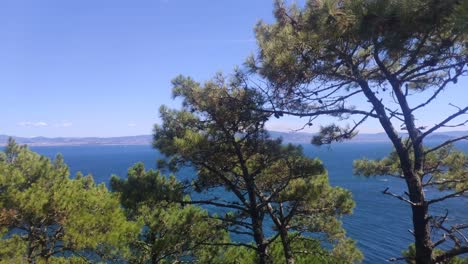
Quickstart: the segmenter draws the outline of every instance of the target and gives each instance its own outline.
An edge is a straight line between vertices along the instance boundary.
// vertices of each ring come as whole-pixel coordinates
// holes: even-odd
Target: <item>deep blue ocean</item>
[[[310,145],[304,145],[305,154],[312,157],[319,157],[328,169],[330,181],[332,185],[344,187],[352,192],[356,205],[354,212],[351,216],[346,216],[343,220],[347,234],[358,242],[358,246],[365,255],[364,263],[385,263],[388,258],[401,256],[401,252],[412,242],[412,235],[407,231],[411,229],[410,208],[403,202],[381,193],[388,186],[390,191],[401,195],[405,191],[404,181],[390,177],[377,177],[369,178],[354,176],[352,172],[352,166],[353,160],[361,158],[382,158],[391,151],[391,145],[387,143],[347,143],[345,144],[336,144],[329,147],[317,147]],[[162,156],[149,146],[59,146],[55,147],[30,147],[34,151],[52,158],[58,153],[62,154],[73,176],[78,170],[85,174],[89,173],[93,174],[95,181],[107,183],[112,174],[116,174],[122,177],[126,176],[127,169],[135,163],[140,161],[144,163],[147,168],[155,168],[156,160]],[[468,223],[468,198],[457,198],[438,204],[434,211],[440,214],[449,209],[449,220],[460,223]],[[436,190],[428,189],[427,193],[428,197],[435,197],[444,194]],[[177,176],[182,179],[190,178],[194,175],[185,175],[191,170],[183,170]],[[468,143],[458,144],[459,148],[468,153]]]

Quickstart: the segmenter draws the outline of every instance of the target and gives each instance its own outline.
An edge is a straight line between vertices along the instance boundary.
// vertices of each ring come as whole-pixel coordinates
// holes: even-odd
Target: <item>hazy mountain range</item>
[[[139,135],[137,136],[109,137],[58,137],[54,138],[42,137],[33,137],[29,138],[25,137],[13,137],[18,143],[33,146],[50,146],[95,145],[150,145],[152,140],[152,135]],[[286,132],[270,131],[271,136],[275,138],[282,137],[284,142],[293,143],[309,143],[314,134],[303,132]],[[385,133],[368,134],[364,133],[358,135],[349,142],[382,142],[389,141]],[[468,135],[468,131],[452,131],[446,132],[435,133],[427,137],[427,140],[446,140],[464,135]],[[11,136],[4,135],[0,135],[0,146],[6,144],[8,139]]]

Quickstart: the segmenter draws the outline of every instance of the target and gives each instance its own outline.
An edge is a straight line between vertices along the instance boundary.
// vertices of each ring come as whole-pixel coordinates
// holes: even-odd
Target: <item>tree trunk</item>
[[[255,210],[251,210],[251,214],[252,223],[254,236],[254,239],[257,246],[257,253],[259,260],[259,264],[265,264],[269,263],[268,259],[268,255],[267,246],[265,242],[265,240],[262,227],[262,222],[263,222],[260,218],[258,214],[258,212],[252,212]]]
[[[408,190],[410,200],[413,204],[411,205],[413,226],[414,232],[416,254],[415,258],[416,264],[433,264],[432,253],[433,247],[430,232],[430,228],[428,212],[428,205],[426,201],[421,180],[416,172],[412,170],[413,165],[409,156],[408,150],[398,153],[400,161],[400,165],[404,175]]]
[[[405,173],[406,182],[408,187],[410,199],[414,204],[411,206],[412,212],[412,217],[415,241],[415,246],[416,254],[415,258],[416,264],[433,264],[432,253],[433,247],[430,232],[430,228],[428,212],[428,205],[426,201],[423,189],[422,184],[415,172],[411,171],[409,174]],[[402,164],[402,169],[407,169],[408,165],[404,166]]]
[[[286,228],[282,227],[280,229],[280,234],[283,247],[283,249],[286,261],[287,264],[293,264],[295,263],[292,251],[288,238],[288,232]]]
[[[253,235],[257,248],[257,254],[259,258],[259,264],[268,264],[272,262],[269,258],[268,249],[263,230],[263,221],[264,215],[257,206],[257,196],[255,192],[255,182],[254,178],[250,174],[241,150],[234,136],[232,139],[232,144],[235,149],[238,160],[242,170],[242,176],[245,181],[249,204],[249,212],[251,220],[253,231]]]
[[[374,94],[365,80],[361,80],[358,82],[365,95],[373,105],[375,110],[379,117],[379,121],[394,146],[399,158],[401,168],[407,185],[410,201],[413,203],[412,208],[412,218],[414,231],[416,255],[415,258],[417,264],[432,264],[432,241],[430,235],[430,228],[428,220],[428,205],[425,199],[421,181],[417,172],[422,168],[422,142],[416,142],[415,138],[419,135],[414,130],[414,120],[404,99],[399,92],[399,87],[394,87],[395,94],[399,95],[400,105],[403,105],[403,111],[406,113],[405,118],[406,125],[412,130],[411,137],[415,154],[415,163],[410,159],[410,151],[403,143],[386,113],[384,105],[381,102]]]
[[[244,177],[246,184],[246,188],[248,193],[248,197],[250,206],[249,211],[252,225],[253,229],[253,234],[255,242],[257,246],[257,252],[259,259],[259,264],[266,264],[271,262],[268,259],[267,245],[266,243],[263,230],[263,216],[257,206],[257,197],[254,188],[255,184],[251,176],[246,173]]]
[[[27,254],[26,258],[28,263],[34,264],[35,263],[35,259],[33,257],[34,247],[35,249],[34,240],[34,228],[35,227],[31,226],[29,231],[28,238]]]
[[[432,256],[432,241],[430,235],[430,228],[428,220],[428,205],[426,202],[421,180],[419,174],[423,168],[424,157],[424,153],[422,141],[420,137],[420,132],[416,127],[414,118],[405,96],[401,89],[401,82],[397,81],[393,76],[390,81],[403,113],[405,123],[413,149],[413,162],[409,157],[409,149],[405,149],[404,155],[401,155],[401,159],[407,159],[405,163],[401,162],[404,171],[407,179],[407,183],[410,194],[411,201],[417,204],[412,206],[413,225],[415,238],[416,258],[416,263],[422,263],[429,264],[433,263]]]
[[[427,204],[419,206],[412,206],[413,220],[414,233],[415,239],[415,244],[416,254],[415,259],[417,264],[433,264],[432,253],[432,244],[428,220],[428,208]]]
[[[252,222],[253,232],[254,239],[257,246],[257,252],[259,259],[259,264],[266,264],[270,263],[268,256],[267,246],[264,235],[263,228],[263,217],[262,213],[258,210],[257,206],[256,197],[253,188],[253,182],[250,177],[246,180],[248,193],[250,206],[249,213],[250,211],[250,217]]]
[[[263,243],[258,246],[258,250],[259,264],[266,264],[270,263],[268,254],[266,245]]]

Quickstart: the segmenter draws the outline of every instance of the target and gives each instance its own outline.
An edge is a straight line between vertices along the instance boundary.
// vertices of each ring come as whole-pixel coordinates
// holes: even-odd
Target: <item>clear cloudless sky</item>
[[[263,0],[254,1],[174,0],[142,0],[138,1],[116,0],[86,0],[74,1],[52,0],[2,0],[0,4],[0,92],[2,115],[0,119],[0,134],[23,136],[66,136],[116,136],[150,134],[154,123],[159,122],[158,109],[161,104],[177,107],[177,102],[172,101],[170,80],[179,74],[189,75],[200,81],[206,80],[218,71],[229,73],[235,65],[242,65],[248,55],[256,51],[253,27],[261,19],[272,22],[273,1]],[[421,118],[429,122],[436,122],[452,109],[447,106],[449,102],[465,105],[468,100],[466,87],[467,81],[463,80],[455,87],[447,91],[444,98],[429,111],[422,113]],[[287,118],[270,123],[270,129],[285,130],[301,127],[296,120]],[[362,132],[378,132],[378,125],[374,122],[363,128]]]

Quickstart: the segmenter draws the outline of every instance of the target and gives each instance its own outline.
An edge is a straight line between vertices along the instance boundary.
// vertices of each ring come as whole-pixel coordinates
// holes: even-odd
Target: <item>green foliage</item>
[[[73,256],[69,257],[50,257],[50,258],[46,260],[44,259],[40,259],[35,262],[35,263],[40,264],[87,264],[91,263],[90,261],[85,258],[76,256]],[[22,263],[24,263],[24,260],[20,258],[16,259],[12,259],[0,260],[0,264]],[[105,263],[103,262],[94,262],[97,263]]]
[[[391,90],[404,89],[411,92],[402,92],[402,98],[433,89],[436,97],[449,83],[457,83],[458,79],[466,75],[468,27],[468,0],[450,0],[445,1],[431,0],[380,0],[376,1],[362,0],[326,0],[320,1],[308,0],[302,9],[295,5],[288,6],[282,1],[276,1],[274,14],[277,22],[270,24],[259,22],[255,29],[259,52],[257,56],[251,56],[246,63],[249,69],[267,79],[274,89],[267,89],[273,108],[277,112],[281,110],[301,116],[315,116],[324,114],[336,117],[341,121],[355,114],[364,115],[377,110],[369,111],[375,106],[373,102],[366,108],[367,100],[373,97],[375,102],[384,98],[384,103],[392,98]],[[354,126],[343,128],[334,123],[330,125],[321,127],[319,135],[314,138],[313,142],[320,145],[352,138],[357,132]],[[388,116],[399,114],[403,117],[402,112],[381,108],[380,116],[386,111]],[[417,108],[426,107],[435,97]],[[351,105],[349,101],[356,101],[358,105]],[[357,128],[364,119],[360,122],[354,121]],[[368,89],[364,94],[362,86]],[[405,110],[408,117],[412,114]]]
[[[60,155],[52,162],[47,158],[34,153],[24,146],[18,146],[14,141],[10,140],[3,156],[8,158],[0,160],[0,227],[2,240],[0,240],[0,259],[13,262],[20,260],[25,261],[49,260],[56,256],[75,255],[95,260],[120,258],[127,250],[126,243],[135,235],[136,225],[127,221],[116,196],[108,191],[104,185],[95,185],[91,176],[82,177],[81,175],[74,179],[69,178],[68,167],[63,163],[63,159]]]
[[[241,246],[230,246],[225,247],[216,247],[206,248],[200,252],[199,257],[199,263],[222,264],[243,264],[258,263],[258,257],[256,251],[250,248],[245,247]]]
[[[288,150],[283,159],[273,163],[257,176],[257,186],[267,195],[271,196],[271,205],[276,209],[282,208],[282,214],[287,215],[294,211],[288,224],[296,227],[293,230],[301,232],[324,233],[330,241],[336,242],[345,238],[345,233],[341,226],[341,222],[338,217],[351,213],[355,205],[350,192],[340,187],[330,187],[327,173],[322,164],[318,159],[311,159],[304,157],[300,148],[288,144],[282,151]],[[282,190],[275,193],[278,188]]]
[[[386,175],[391,175],[397,177],[403,177],[403,174],[401,170],[400,162],[397,155],[395,151],[392,151],[389,156],[379,160],[371,160],[367,159],[355,160],[353,163],[354,170],[353,173],[357,175],[367,176]]]
[[[409,264],[414,264],[416,263],[414,259],[415,259],[416,252],[414,244],[413,244],[408,247],[408,250],[407,250],[403,252],[403,256],[406,258],[406,262]],[[464,257],[455,257],[446,262],[443,263],[447,264],[468,264],[468,258]],[[445,252],[444,251],[439,249],[437,249],[433,252],[436,256],[441,254]]]
[[[331,252],[323,248],[319,240],[301,236],[297,236],[297,234],[291,234],[290,237],[294,243],[291,243],[292,249],[293,252],[297,252],[295,256],[295,263],[300,264],[335,264],[356,263],[356,261],[362,259],[361,252],[354,247],[354,242],[350,240],[346,241],[341,241],[346,244],[349,243],[349,247],[340,244]],[[273,258],[274,259],[273,264],[279,264],[284,263],[284,251],[280,241],[278,240],[272,243],[271,249]],[[339,249],[343,251],[344,255],[337,254]]]
[[[465,45],[467,29],[467,1],[447,0],[449,1],[421,0],[414,1],[404,0],[389,1],[385,0],[376,1],[360,0],[345,1],[335,0],[314,1],[310,0],[302,10],[295,6],[286,7],[282,1],[277,1],[275,7],[276,24],[268,24],[261,22],[256,27],[257,38],[261,52],[258,58],[249,58],[248,63],[253,70],[257,70],[276,84],[280,84],[306,82],[324,77],[331,81],[339,79],[354,79],[356,75],[345,56],[349,56],[358,67],[362,77],[376,82],[382,82],[383,76],[378,65],[372,61],[375,49],[382,57],[382,62],[392,71],[410,62],[412,66],[408,70],[421,70],[416,68],[418,64],[428,63],[427,67],[433,67],[437,64],[452,63],[454,59],[463,59],[452,53],[453,46],[460,55],[467,53]],[[442,79],[439,71],[414,78],[408,86],[416,90],[435,86]],[[416,49],[417,57],[413,55]]]
[[[435,186],[442,190],[452,189],[456,191],[466,190],[468,187],[468,156],[463,152],[455,150],[452,145],[447,145],[431,152],[429,148],[425,148],[426,153],[424,166],[420,173],[421,180],[427,179],[424,184],[427,186]],[[358,175],[369,176],[388,175],[403,178],[403,174],[398,156],[396,152],[392,151],[389,156],[379,160],[368,160],[366,159],[354,161],[354,173]]]
[[[132,242],[132,254],[131,263],[172,263],[180,261],[197,259],[201,251],[206,252],[205,248],[207,243],[223,242],[228,240],[227,236],[218,226],[220,225],[218,221],[209,217],[206,211],[196,206],[183,204],[189,199],[183,197],[183,189],[181,183],[176,180],[173,175],[168,178],[153,170],[146,171],[142,163],[138,163],[129,169],[127,179],[123,179],[113,176],[111,180],[112,189],[120,193],[122,203],[127,212],[128,218],[136,220],[144,225],[138,240]]]
[[[227,200],[220,197],[211,197],[204,204],[218,207],[227,213],[217,216],[231,233],[248,233],[257,238],[253,247],[260,252],[262,245],[273,242],[264,237],[263,219],[268,216],[274,224],[271,228],[278,231],[303,233],[308,232],[323,234],[328,243],[336,246],[346,239],[339,217],[351,213],[354,203],[349,192],[329,185],[327,173],[320,161],[306,158],[300,146],[282,145],[281,140],[270,139],[264,125],[270,115],[258,110],[264,103],[264,98],[257,93],[242,87],[238,78],[227,80],[224,76],[219,75],[202,85],[189,78],[180,76],[173,80],[173,97],[181,97],[183,106],[182,111],[171,110],[164,106],[160,109],[162,125],[155,125],[153,145],[169,158],[168,165],[174,169],[184,165],[192,165],[197,171],[197,177],[193,183],[195,190],[203,192],[222,187],[233,194],[233,200]],[[351,253],[349,261],[359,261],[362,257],[350,243],[348,248]],[[248,258],[249,254],[239,253],[243,256],[237,259]]]
[[[140,162],[129,168],[126,179],[120,179],[117,175],[112,175],[110,182],[113,191],[116,191],[120,193],[121,202],[125,209],[130,211],[127,215],[132,215],[133,211],[137,211],[141,204],[158,204],[163,202],[178,201],[183,201],[183,187],[181,183],[176,180],[175,176],[172,175],[168,178],[160,174],[160,171],[151,170],[146,171],[143,163]]]
[[[348,127],[344,128],[339,126],[335,124],[330,124],[332,125],[325,126],[321,126],[318,134],[313,136],[311,143],[318,146],[335,142],[341,142],[345,140],[348,140],[352,138],[357,135],[357,131],[353,131]]]
[[[448,140],[431,149],[424,149],[424,142],[430,134],[443,127],[461,127],[467,122],[457,123],[455,120],[468,112],[468,106],[455,106],[456,110],[435,124],[426,124],[417,117],[418,113],[441,97],[445,89],[467,75],[468,51],[468,0],[372,0],[309,0],[301,7],[294,5],[287,6],[284,1],[277,0],[275,4],[275,21],[270,24],[259,22],[255,30],[260,52],[246,61],[252,74],[258,74],[267,81],[260,88],[269,100],[265,111],[274,113],[277,117],[286,114],[309,118],[306,124],[323,115],[333,118],[337,122],[321,127],[318,135],[313,138],[313,143],[319,145],[342,141],[353,137],[364,122],[372,118],[379,122],[395,148],[395,152],[388,157],[378,161],[355,161],[355,172],[364,175],[391,175],[405,179],[407,187],[404,197],[384,191],[411,205],[417,263],[432,263],[467,251],[466,239],[457,226],[448,227],[443,233],[454,243],[454,250],[435,257],[432,239],[436,236],[430,228],[442,228],[443,220],[426,220],[436,218],[429,215],[431,204],[465,194],[467,189],[466,157],[464,153],[448,150],[447,145],[456,141],[466,139],[466,136]],[[451,189],[452,193],[429,201],[424,192],[426,186],[436,186],[442,189]],[[408,130],[408,140],[403,139],[397,130]]]
[[[357,259],[362,259],[361,252],[357,251],[353,241],[344,242],[353,247],[344,249],[348,251],[345,256],[336,254],[336,252],[331,252],[322,247],[320,240],[304,237],[297,234],[291,234],[290,237],[293,242],[291,245],[295,254],[294,264],[336,264],[355,263]],[[200,259],[200,263],[225,264],[244,264],[257,263],[258,261],[255,251],[251,249],[243,247],[226,247],[218,249],[216,252],[209,252],[205,258]],[[280,264],[285,263],[285,257],[282,242],[278,239],[271,243],[270,250],[272,264]],[[350,257],[350,251],[357,255]]]

